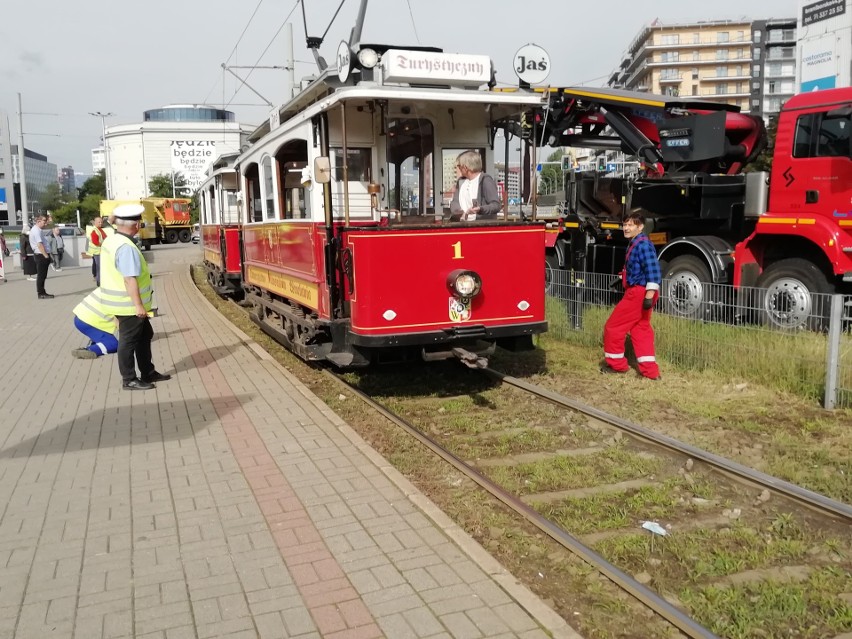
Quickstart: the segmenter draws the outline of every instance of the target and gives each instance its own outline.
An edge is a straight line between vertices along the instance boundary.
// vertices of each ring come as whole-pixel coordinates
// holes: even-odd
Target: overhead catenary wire
[[[421,43],[417,29],[416,23],[414,18],[410,0],[407,0],[408,9],[412,24],[416,41],[417,41],[418,45],[421,45]]]
[[[226,65],[230,61],[247,31],[264,0],[259,0],[246,25],[237,40],[231,52],[225,62]],[[207,101],[215,89],[218,83],[218,79],[210,89],[202,102],[203,103],[207,103]],[[224,71],[222,79],[224,90],[224,84],[225,76],[224,78]],[[223,97],[223,104],[224,102],[224,95]]]
[[[283,29],[284,25],[288,22],[293,13],[299,5],[300,0],[297,0],[272,37],[267,45],[261,53],[254,65],[252,65],[253,68],[247,73],[245,78],[243,78],[239,86],[234,91],[234,93],[229,101],[225,104],[223,108],[230,106],[236,96],[251,76],[253,72],[265,55]]]

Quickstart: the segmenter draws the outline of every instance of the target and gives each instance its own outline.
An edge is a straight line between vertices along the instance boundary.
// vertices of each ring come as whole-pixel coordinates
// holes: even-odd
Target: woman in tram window
[[[493,178],[482,171],[482,159],[480,153],[474,150],[468,150],[458,155],[456,166],[461,176],[461,180],[455,192],[450,206],[452,214],[463,214],[461,219],[472,220],[479,218],[495,218],[502,208],[496,184]]]

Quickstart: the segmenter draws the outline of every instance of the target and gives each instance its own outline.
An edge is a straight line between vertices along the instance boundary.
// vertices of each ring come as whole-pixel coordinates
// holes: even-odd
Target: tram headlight
[[[482,282],[481,278],[477,273],[467,270],[456,270],[451,273],[448,278],[448,286],[455,296],[462,298],[468,299],[477,295],[481,290]]]
[[[357,58],[361,66],[368,69],[374,68],[378,63],[378,54],[375,50],[368,48],[358,50]]]

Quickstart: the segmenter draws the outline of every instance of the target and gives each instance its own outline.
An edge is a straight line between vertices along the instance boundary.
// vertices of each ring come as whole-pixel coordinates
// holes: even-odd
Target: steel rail
[[[655,592],[622,571],[574,537],[505,490],[407,421],[337,375],[323,368],[323,373],[342,385],[386,418],[403,429],[432,451],[535,526],[565,548],[579,557],[643,604],[693,639],[719,639],[718,635],[705,628]]]
[[[600,420],[643,440],[704,462],[720,471],[763,488],[769,489],[818,512],[840,518],[848,522],[852,521],[852,507],[821,494],[804,488],[675,439],[559,394],[489,368],[482,371],[502,382],[531,393],[557,405],[575,410]]]

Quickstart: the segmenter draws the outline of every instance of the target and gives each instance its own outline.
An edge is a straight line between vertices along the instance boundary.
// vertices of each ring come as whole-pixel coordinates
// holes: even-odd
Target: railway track
[[[488,405],[487,426],[455,427],[460,418],[438,426],[396,397],[377,402],[371,390],[388,386],[382,374],[361,376],[356,385],[325,371],[397,426],[403,429],[522,518],[687,637],[760,636],[838,637],[852,630],[850,522],[852,511],[849,506],[660,434],[525,381],[488,369],[481,375],[470,372],[456,394],[442,393],[435,400],[438,412],[464,413],[466,400],[475,396],[473,418],[463,423],[477,422],[478,405]],[[806,598],[815,578],[820,580],[822,600],[806,602],[795,624],[810,631],[782,633],[783,620],[769,618],[762,635],[736,631],[738,619],[708,622],[709,593],[741,589],[754,606],[753,617],[770,616],[763,608],[763,591],[790,588]],[[544,400],[557,411],[531,425],[523,425],[530,402]],[[582,509],[584,502],[613,501],[620,518],[602,512],[597,522],[594,508]],[[560,483],[558,475],[576,465],[585,480]],[[495,421],[494,414],[514,405],[519,415]],[[542,569],[530,567],[531,573],[558,572],[541,557]],[[500,395],[507,392],[519,394],[505,399],[481,399],[485,393]],[[638,527],[642,519],[656,525],[662,534]],[[669,636],[664,634],[630,634],[606,636]],[[687,575],[673,579],[679,569]],[[837,617],[825,623],[826,615]]]
[[[641,478],[579,489],[552,490],[522,494],[494,478],[504,475],[495,471],[559,459],[571,459],[605,453],[607,449],[594,446],[571,450],[555,449],[520,452],[498,458],[467,460],[453,452],[453,437],[434,437],[335,373],[324,371],[386,418],[409,433],[435,454],[563,547],[581,559],[688,637],[703,638],[720,636],[689,615],[686,606],[670,594],[662,594],[650,587],[647,573],[632,574],[595,550],[593,544],[616,539],[623,531],[596,531],[574,536],[557,518],[546,513],[560,511],[554,504],[587,496],[633,491],[666,482],[659,477],[649,480]],[[833,531],[843,531],[852,523],[852,510],[850,506],[666,436],[543,388],[488,368],[484,373],[497,381],[594,420],[597,428],[609,429],[619,449],[633,448],[646,458],[661,455],[669,467],[675,460],[679,478],[689,485],[697,475],[715,477],[717,482],[733,484],[725,492],[731,495],[739,493],[747,497],[742,503],[733,498],[721,517],[699,517],[695,520],[677,522],[667,528],[660,525],[648,527],[649,535],[669,536],[674,531],[733,526],[747,507],[776,503],[776,517],[789,517],[784,521],[806,520],[809,526],[824,526]],[[726,573],[727,583],[759,583],[766,578],[799,579],[820,569],[822,558],[793,566],[774,566],[771,570],[747,569]],[[846,557],[849,549],[848,538],[838,556]],[[696,505],[708,504],[712,501],[696,497]],[[753,500],[748,491],[757,492]]]

